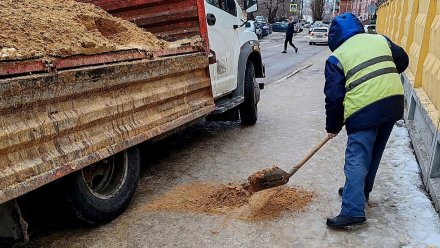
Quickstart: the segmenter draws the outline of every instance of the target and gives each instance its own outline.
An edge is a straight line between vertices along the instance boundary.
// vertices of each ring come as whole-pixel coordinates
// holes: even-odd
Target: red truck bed
[[[189,45],[177,48],[158,51],[152,53],[143,51],[133,50],[113,52],[103,54],[89,55],[78,55],[65,58],[57,58],[52,64],[46,64],[40,60],[32,60],[0,62],[0,78],[10,77],[12,76],[66,69],[84,66],[103,64],[157,57],[161,57],[200,51],[207,51],[208,47],[208,39],[203,0],[135,0],[78,0],[76,1],[94,4],[102,8],[111,14],[118,17],[132,22],[144,29],[155,34],[158,37],[169,41],[173,41],[184,38],[191,38],[196,36],[204,38],[205,44],[201,47],[196,47]]]
[[[0,204],[123,150],[186,124],[208,114],[215,109],[209,75],[209,66],[206,43],[200,47],[188,46],[151,53],[137,50],[120,51],[93,55],[80,55],[55,59],[50,63],[39,60],[13,61],[0,62],[0,170]],[[134,22],[168,40],[193,36],[198,34],[206,38],[206,28],[204,24],[203,1],[197,0],[176,1],[172,0],[98,0],[85,2],[91,2],[103,7],[111,13]]]
[[[181,38],[186,38],[200,35],[207,40],[207,32],[205,15],[204,10],[204,0],[116,0],[77,0],[80,2],[92,3],[99,6],[113,15],[132,22],[148,31],[153,33],[160,38],[167,40],[175,40]]]

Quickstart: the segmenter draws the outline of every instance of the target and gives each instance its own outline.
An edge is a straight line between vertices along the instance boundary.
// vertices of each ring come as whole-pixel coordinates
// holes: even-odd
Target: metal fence
[[[436,0],[389,0],[387,1],[379,1],[380,6],[378,10],[377,29],[378,33],[383,34],[387,36],[406,50],[410,58],[409,68],[402,76],[405,88],[406,112],[405,117],[416,155],[421,168],[423,180],[428,191],[431,196],[438,211],[440,211],[440,89],[440,3]]]
[[[413,78],[414,87],[421,87],[425,91],[433,105],[439,110],[440,108],[440,4],[435,0],[391,0],[382,3],[378,11],[377,29],[379,33],[386,35],[406,50],[410,57],[410,65],[407,73],[411,79]]]

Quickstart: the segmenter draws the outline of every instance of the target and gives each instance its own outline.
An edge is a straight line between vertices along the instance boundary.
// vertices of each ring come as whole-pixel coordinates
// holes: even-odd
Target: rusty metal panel
[[[152,58],[154,54],[139,50],[124,50],[122,51],[118,51],[92,55],[79,55],[71,56],[64,58],[59,58],[55,59],[52,63],[52,69],[60,70],[61,69],[80,67],[85,66],[102,64],[119,62],[126,61],[131,61],[148,58]]]
[[[58,70],[68,69],[95,65],[99,65],[127,61],[132,61],[150,58],[161,57],[192,53],[203,51],[203,47],[187,45],[187,46],[182,45],[180,47],[150,52],[135,49],[110,52],[100,54],[84,55],[76,55],[65,57],[52,58],[50,63],[46,62],[46,63],[41,60],[30,60],[16,61],[0,62],[0,78],[6,78],[15,77],[18,75],[32,74]]]
[[[148,31],[152,32],[160,38],[171,41],[183,38],[187,38],[197,36],[201,36],[205,38],[203,34],[207,32],[201,29],[205,28],[203,2],[199,0],[77,0],[77,1],[95,4],[113,15],[132,22]]]
[[[0,77],[4,77],[9,76],[21,74],[36,72],[43,72],[47,71],[46,65],[40,60],[31,60],[27,61],[16,61],[0,62]]]
[[[92,66],[87,67],[0,80],[0,167],[0,204],[99,160],[208,114],[214,107],[208,69],[208,59],[203,52],[176,56]]]

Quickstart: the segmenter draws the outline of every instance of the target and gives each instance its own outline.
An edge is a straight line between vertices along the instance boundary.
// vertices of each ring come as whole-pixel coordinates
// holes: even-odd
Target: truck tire
[[[241,124],[247,126],[253,125],[256,123],[258,116],[258,112],[257,108],[259,93],[259,86],[255,79],[255,72],[253,64],[251,61],[247,61],[244,82],[244,102],[240,106],[240,112]]]
[[[140,174],[140,156],[138,147],[133,147],[91,165],[67,177],[63,183],[63,197],[67,206],[74,217],[84,224],[93,225],[103,224],[109,222],[121,214],[128,206],[135,192]]]

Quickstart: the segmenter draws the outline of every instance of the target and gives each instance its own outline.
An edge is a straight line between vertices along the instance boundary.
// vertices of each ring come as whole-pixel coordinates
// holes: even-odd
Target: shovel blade
[[[255,192],[258,191],[274,187],[280,186],[286,184],[289,180],[289,174],[283,170],[276,167],[269,170],[266,170],[261,173],[256,173],[250,177],[248,179],[250,186]]]

